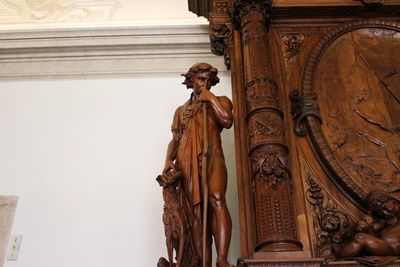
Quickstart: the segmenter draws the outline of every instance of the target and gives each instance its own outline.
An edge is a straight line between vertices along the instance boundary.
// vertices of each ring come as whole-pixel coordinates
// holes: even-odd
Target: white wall
[[[133,266],[148,267],[155,266],[159,257],[166,255],[161,217],[163,204],[161,190],[154,178],[162,171],[167,145],[171,137],[170,126],[175,108],[187,100],[190,93],[181,83],[183,79],[177,75],[173,76],[118,79],[33,81],[1,82],[0,94],[0,195],[18,195],[19,200],[12,233],[23,235],[20,253],[17,262],[7,261],[5,267],[129,267]],[[233,129],[223,131],[223,142],[229,175],[228,202],[234,224],[234,230],[230,256],[233,264],[239,255],[239,221],[238,216]],[[216,94],[230,96],[230,78],[224,72],[221,76],[221,83],[213,89]]]

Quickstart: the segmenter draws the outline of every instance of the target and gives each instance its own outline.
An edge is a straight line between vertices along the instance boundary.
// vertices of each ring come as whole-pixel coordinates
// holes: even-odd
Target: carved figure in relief
[[[386,190],[400,180],[400,117],[396,115],[400,113],[400,77],[398,73],[400,66],[397,55],[390,53],[400,47],[400,33],[391,30],[379,29],[359,29],[344,35],[332,44],[330,49],[332,58],[330,62],[332,73],[327,74],[326,81],[331,80],[333,76],[338,78],[334,84],[324,86],[325,93],[321,95],[323,99],[329,99],[328,103],[327,120],[328,134],[332,148],[344,161],[348,169],[360,178],[360,184],[369,192],[374,185]],[[337,94],[336,89],[342,90],[344,94]]]
[[[193,89],[190,99],[176,110],[172,124],[172,133],[173,137],[168,146],[163,174],[179,171],[182,173],[182,189],[187,200],[188,214],[188,223],[190,227],[190,234],[196,250],[196,255],[202,259],[203,266],[211,266],[211,243],[214,238],[217,254],[217,267],[224,267],[232,266],[227,262],[227,255],[230,243],[232,223],[226,203],[225,196],[227,184],[227,173],[221,143],[220,133],[225,128],[230,128],[233,122],[232,107],[231,101],[225,96],[219,97],[210,92],[211,87],[218,83],[217,70],[207,63],[194,64],[186,74],[184,83],[188,89]]]
[[[372,256],[400,256],[400,202],[389,194],[381,190],[374,190],[369,193],[366,199],[370,216],[365,217],[357,223],[355,230],[357,233],[349,243],[344,246],[339,254],[339,257],[351,257],[371,255]]]

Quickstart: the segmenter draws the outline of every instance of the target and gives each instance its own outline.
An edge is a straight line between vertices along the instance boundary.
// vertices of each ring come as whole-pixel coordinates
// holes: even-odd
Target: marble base
[[[14,196],[0,196],[0,267],[3,267],[7,251],[8,242],[10,237],[16,207],[18,201],[18,197]]]

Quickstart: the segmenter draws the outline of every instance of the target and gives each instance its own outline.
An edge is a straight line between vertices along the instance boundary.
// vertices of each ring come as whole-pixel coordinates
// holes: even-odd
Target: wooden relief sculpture
[[[361,208],[365,210],[365,199],[368,192],[377,189],[390,191],[399,186],[400,182],[400,62],[400,54],[395,52],[400,50],[400,29],[398,24],[382,21],[364,21],[346,25],[328,34],[316,48],[307,64],[301,91],[299,96],[292,95],[292,99],[300,100],[294,113],[300,119],[307,117],[306,126],[318,156],[324,164],[334,182],[343,188],[351,200]],[[295,132],[302,133],[302,129],[298,128]],[[319,114],[317,104],[319,104]]]
[[[185,75],[184,83],[188,89],[193,89],[190,99],[176,110],[172,124],[172,131],[173,137],[168,147],[165,165],[163,173],[158,179],[163,187],[165,206],[163,219],[166,233],[169,261],[162,258],[159,262],[159,266],[173,267],[172,247],[176,249],[177,259],[176,266],[186,267],[195,266],[211,267],[211,243],[214,238],[217,254],[216,267],[227,267],[232,266],[226,261],[231,237],[231,219],[226,203],[225,196],[227,184],[227,172],[222,151],[220,134],[223,129],[231,127],[233,121],[231,101],[226,96],[219,97],[210,92],[211,87],[218,83],[217,70],[207,63],[195,64]],[[169,215],[165,215],[169,207],[169,202],[181,211]],[[168,189],[171,184],[172,188]]]
[[[368,194],[366,200],[370,216],[365,217],[357,223],[356,228],[357,233],[349,243],[345,245],[339,255],[341,257],[352,257],[369,255],[378,256],[400,256],[400,202],[396,199],[392,197],[387,193],[381,190],[374,190]]]

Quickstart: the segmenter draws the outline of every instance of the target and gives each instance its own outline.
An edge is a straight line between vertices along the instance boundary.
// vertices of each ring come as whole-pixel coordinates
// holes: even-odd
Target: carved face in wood
[[[389,195],[381,190],[373,190],[368,194],[367,199],[369,211],[370,211],[372,215],[381,218],[385,219],[389,219],[396,216],[399,213],[400,209],[399,205],[399,201]]]
[[[200,95],[200,94],[204,89],[209,90],[211,89],[211,81],[212,77],[211,73],[207,71],[208,72],[199,72],[194,76],[193,81],[193,91],[196,95]]]

